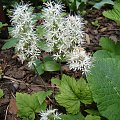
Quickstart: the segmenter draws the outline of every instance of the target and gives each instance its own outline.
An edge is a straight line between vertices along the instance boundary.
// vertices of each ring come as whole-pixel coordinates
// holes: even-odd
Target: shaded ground
[[[5,94],[3,98],[1,99],[0,100],[0,120],[20,120],[16,115],[17,110],[15,102],[15,93],[18,92],[25,92],[29,93],[36,92],[42,90],[46,90],[51,89],[55,91],[56,91],[56,87],[51,85],[50,83],[50,79],[55,76],[59,77],[60,76],[60,72],[53,72],[51,73],[47,72],[41,76],[39,76],[33,72],[29,70],[26,66],[26,64],[22,65],[17,59],[17,58],[14,54],[14,50],[12,49],[8,49],[10,50],[0,51],[0,65],[2,69],[4,74],[4,78],[0,80],[0,88],[3,89]],[[84,18],[85,20],[85,32],[87,33],[86,37],[87,41],[87,45],[85,45],[87,51],[92,52],[93,52],[100,48],[99,47],[98,42],[99,44],[99,38],[105,36],[107,36],[111,38],[116,41],[116,40],[120,40],[120,36],[119,32],[120,30],[118,25],[116,25],[116,23],[107,19],[102,16],[102,11],[94,10],[91,11],[89,11],[87,15],[86,14]],[[81,77],[81,73],[79,72],[74,73],[68,70],[68,69],[64,64],[62,67],[63,73],[67,74],[72,75],[77,78]],[[48,104],[55,104],[54,99],[51,99],[55,96],[50,97],[52,98],[48,98]],[[97,26],[92,25],[92,22],[96,22],[94,21],[98,20],[99,25]],[[3,40],[0,40],[0,48],[1,48],[3,44]],[[36,119],[37,120],[40,118]]]

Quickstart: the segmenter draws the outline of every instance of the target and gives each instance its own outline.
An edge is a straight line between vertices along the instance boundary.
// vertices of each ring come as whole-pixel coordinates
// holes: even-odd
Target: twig
[[[9,106],[8,104],[5,114],[5,119],[4,120],[8,119],[7,118],[7,115]]]
[[[4,79],[7,79],[13,81],[11,82],[23,83],[27,86],[37,86],[35,87],[39,86],[37,87],[50,88],[59,88],[56,86],[47,86],[44,84],[45,85],[41,85],[29,84],[23,81],[18,80],[14,78],[7,76],[3,76]]]

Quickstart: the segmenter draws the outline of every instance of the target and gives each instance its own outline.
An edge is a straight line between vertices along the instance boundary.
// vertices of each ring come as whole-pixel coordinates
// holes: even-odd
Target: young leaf
[[[2,46],[2,50],[8,49],[16,45],[18,41],[18,39],[12,38],[10,39]]]
[[[70,113],[75,114],[79,112],[80,108],[80,101],[84,103],[88,104],[92,102],[92,98],[91,93],[88,86],[84,80],[82,80],[76,81],[74,78],[64,75],[62,77],[60,88],[60,94],[56,95],[56,97],[55,98],[60,105],[66,108],[67,112]]]
[[[51,92],[46,92],[42,91],[44,92],[40,91],[42,92],[35,93],[31,95],[25,93],[21,94],[23,93],[17,93],[16,96],[16,101],[18,110],[18,114],[21,118],[30,120],[34,120],[35,118],[35,112],[41,112],[39,111],[44,110],[46,109],[46,105],[45,100],[47,96],[51,94]]]
[[[48,62],[44,62],[44,70],[47,71],[59,71],[60,70],[60,66],[57,62],[53,61],[46,61]]]
[[[106,4],[109,4],[114,5],[114,2],[111,0],[103,0],[97,3],[93,6],[94,8],[99,9]]]
[[[37,43],[37,47],[47,52],[49,52],[49,48],[45,42],[44,41],[40,41]]]
[[[69,114],[64,114],[60,116],[62,119],[63,120],[85,120],[85,119],[81,113],[79,113],[75,115]]]
[[[58,86],[60,86],[61,82],[60,80],[56,78],[52,78],[51,80],[52,84],[54,84]]]
[[[102,116],[103,116],[109,119],[110,120],[118,120],[118,118],[120,118],[120,85],[120,60],[116,58],[102,58],[100,59],[95,61],[94,66],[95,67],[91,68],[91,74],[88,75],[87,78],[89,85],[91,89],[94,100],[97,104],[98,109]]]
[[[2,89],[0,89],[0,98],[3,97],[4,94]]]
[[[34,65],[35,69],[39,75],[42,75],[44,72],[44,67],[43,63],[39,60],[37,59],[35,62],[35,67]]]
[[[87,115],[85,119],[86,120],[101,120],[100,116],[97,116]]]
[[[115,42],[111,39],[106,37],[102,37],[100,40],[100,46],[102,46],[102,49],[105,50],[109,51],[110,52],[115,54],[116,55],[120,55],[120,42],[119,41]]]
[[[91,115],[96,116],[100,116],[100,115],[99,111],[92,109],[87,109],[84,111]]]
[[[45,28],[44,30],[43,26],[38,26],[36,30],[36,31],[38,35],[38,37],[42,38],[45,33]],[[39,16],[40,16],[40,15],[39,14]]]
[[[53,61],[53,58],[51,56],[47,56],[43,58],[44,63],[45,62],[49,61]]]
[[[2,24],[4,23],[0,22],[0,28],[5,27],[3,26],[7,26],[7,24]]]
[[[103,14],[104,16],[119,23],[120,23],[120,4],[119,0],[117,0],[114,5],[113,8],[113,10],[104,11]]]
[[[102,49],[106,50],[110,52],[114,52],[115,48],[115,42],[111,39],[107,37],[101,37],[100,39],[100,43],[99,44],[102,48]]]

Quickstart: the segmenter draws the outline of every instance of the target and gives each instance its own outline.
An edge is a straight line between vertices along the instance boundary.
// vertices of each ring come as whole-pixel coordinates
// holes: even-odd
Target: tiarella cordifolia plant
[[[36,33],[35,35],[34,27],[35,19],[34,21],[35,16],[33,15],[33,11],[32,7],[31,7],[27,4],[20,3],[22,4],[18,5],[17,5],[13,12],[13,15],[11,17],[11,21],[13,26],[14,26],[11,33],[13,37],[14,38],[18,39],[18,42],[16,46],[15,47],[17,54],[22,63],[26,60],[28,61],[28,66],[31,67],[33,63],[34,64],[35,64],[35,60],[40,53],[39,49],[37,47],[37,43],[38,39]]]
[[[45,22],[43,23],[44,29],[45,27],[46,32],[45,36],[46,42],[51,52],[53,52],[53,56],[55,60],[61,60],[66,59],[64,60],[68,61],[69,67],[70,69],[77,70],[83,70],[81,71],[86,72],[90,71],[87,69],[90,68],[91,64],[91,58],[84,52],[86,51],[77,50],[77,52],[75,52],[77,46],[77,49],[81,48],[83,44],[84,42],[85,44],[84,34],[85,34],[83,30],[84,28],[84,23],[81,21],[83,21],[81,17],[76,15],[74,17],[73,15],[63,16],[63,14],[62,5],[57,4],[53,2],[51,2],[46,4],[48,8],[44,8],[43,11],[43,17]],[[69,56],[72,55],[71,57]],[[75,57],[76,56],[78,57]]]
[[[52,107],[50,106],[48,107],[50,108],[45,111],[40,112],[40,116],[41,116],[40,120],[51,120],[48,118],[53,117],[54,119],[55,120],[61,120],[60,115],[57,111],[57,109],[52,109]]]

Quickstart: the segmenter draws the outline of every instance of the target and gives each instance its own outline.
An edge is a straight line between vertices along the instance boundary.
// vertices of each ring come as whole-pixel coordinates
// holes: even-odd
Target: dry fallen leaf
[[[16,100],[12,98],[13,99],[10,99],[9,107],[8,112],[12,114],[17,114],[17,111]]]

